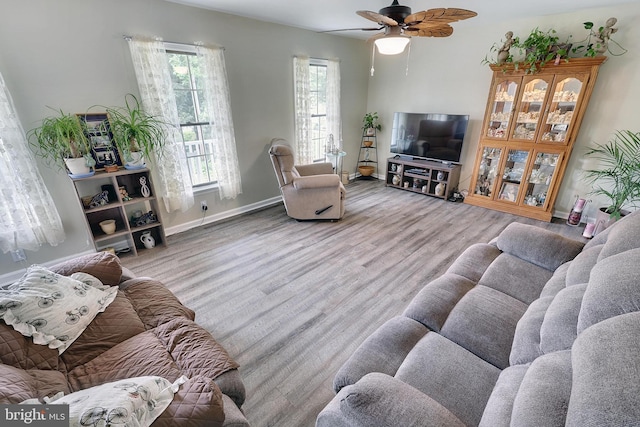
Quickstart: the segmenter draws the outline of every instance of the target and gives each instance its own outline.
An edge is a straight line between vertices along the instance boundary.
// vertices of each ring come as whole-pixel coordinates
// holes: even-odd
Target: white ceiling
[[[357,15],[355,10],[367,10],[376,11],[391,4],[393,0],[167,0],[173,2],[223,12],[268,22],[276,23],[316,31],[323,31],[347,28],[374,27],[377,25]],[[465,21],[453,23],[452,27],[483,25],[495,22],[503,22],[524,17],[554,15],[584,9],[636,2],[640,0],[538,0],[534,1],[514,0],[485,0],[481,1],[459,0],[399,0],[399,4],[411,7],[413,12],[438,7],[454,7],[473,10],[478,13],[478,16]],[[374,33],[363,31],[337,32],[340,35],[365,39]]]

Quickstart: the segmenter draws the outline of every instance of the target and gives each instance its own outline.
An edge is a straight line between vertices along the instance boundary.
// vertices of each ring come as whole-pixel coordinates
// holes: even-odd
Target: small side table
[[[341,177],[342,176],[343,162],[343,158],[348,154],[344,151],[336,151],[334,152],[327,152],[326,155],[327,160],[331,162],[333,167],[334,172]]]

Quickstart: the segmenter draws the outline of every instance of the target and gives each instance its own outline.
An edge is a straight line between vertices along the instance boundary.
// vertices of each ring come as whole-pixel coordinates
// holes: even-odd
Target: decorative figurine
[[[616,18],[612,17],[607,20],[604,27],[602,27],[598,32],[592,31],[592,33],[595,39],[594,49],[597,53],[601,55],[605,53],[608,49],[608,45],[611,35],[617,32],[617,28],[612,28],[617,22]]]
[[[127,190],[125,186],[120,186],[119,189],[120,194],[123,201],[128,201],[132,200],[132,197],[129,196]]]
[[[496,59],[498,64],[505,63],[509,57],[509,51],[515,41],[513,39],[513,31],[508,31],[505,35],[506,39],[502,47],[498,50]]]
[[[108,195],[108,191],[103,191],[93,196],[89,205],[89,208],[94,208],[105,205],[109,203]]]
[[[146,198],[150,196],[150,190],[146,183],[146,177],[142,176],[139,180],[141,187],[140,191],[142,196]]]

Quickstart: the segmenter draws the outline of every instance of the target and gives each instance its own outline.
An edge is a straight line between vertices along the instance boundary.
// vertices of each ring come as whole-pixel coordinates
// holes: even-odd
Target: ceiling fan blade
[[[412,26],[405,29],[405,33],[406,35],[422,37],[446,37],[450,36],[453,32],[453,27],[447,24],[441,24],[436,26],[426,26],[422,27]]]
[[[347,28],[343,29],[327,30],[321,31],[318,33],[327,33],[345,31],[356,31],[360,30],[365,31],[377,31],[382,29],[385,27],[372,27],[368,28]]]
[[[398,25],[398,22],[393,19],[379,13],[371,11],[361,10],[356,12],[360,16],[364,18],[368,19],[381,25],[396,26]]]
[[[428,22],[436,22],[441,24],[445,24],[471,18],[477,16],[477,13],[466,9],[450,8],[435,8],[414,13],[405,18],[405,23],[410,26],[413,26],[419,23]]]

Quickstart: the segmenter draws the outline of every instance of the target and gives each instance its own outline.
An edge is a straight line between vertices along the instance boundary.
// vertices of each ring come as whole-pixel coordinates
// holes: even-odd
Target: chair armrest
[[[335,397],[340,400],[340,411],[347,420],[349,426],[407,426],[424,425],[427,419],[430,426],[463,427],[464,423],[446,408],[432,398],[413,387],[391,376],[380,373],[369,373],[355,384],[344,388]]]
[[[299,177],[294,179],[293,185],[296,190],[306,189],[325,188],[339,187],[341,182],[339,177],[334,174],[322,174],[324,175],[305,176]]]
[[[329,162],[324,162],[322,163],[316,163],[304,165],[296,165],[295,167],[298,172],[301,176],[306,176],[326,174],[333,174],[333,165]]]
[[[582,249],[585,243],[565,237],[561,235],[539,227],[520,223],[510,223],[496,239],[497,248],[502,251],[539,266],[551,271],[554,271],[562,264],[573,259]]]

